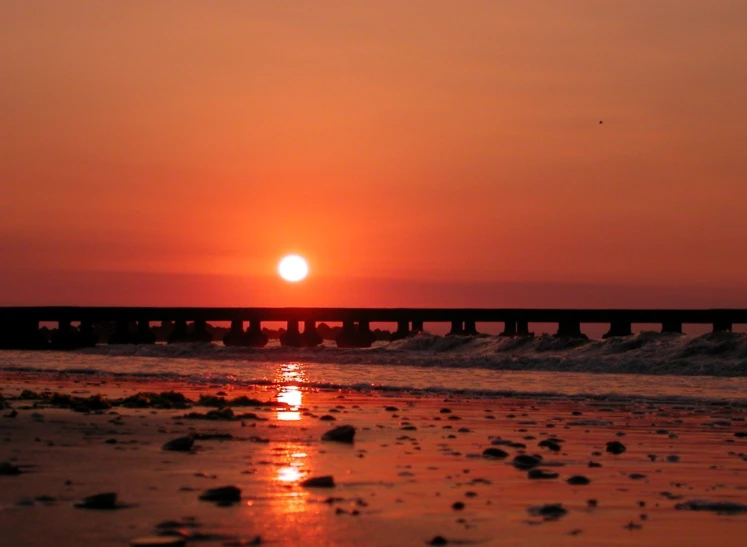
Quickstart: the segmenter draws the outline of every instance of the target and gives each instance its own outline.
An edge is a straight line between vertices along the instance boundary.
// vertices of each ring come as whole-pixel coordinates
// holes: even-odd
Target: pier
[[[262,331],[262,322],[282,322],[287,325],[280,339],[282,344],[291,347],[315,347],[323,341],[316,329],[320,322],[342,323],[342,327],[336,338],[338,347],[353,348],[370,347],[375,340],[371,323],[389,323],[397,326],[391,334],[391,340],[403,339],[422,331],[424,323],[448,323],[452,336],[479,335],[479,324],[494,323],[503,324],[502,336],[518,337],[534,335],[529,330],[530,323],[557,323],[556,337],[584,338],[582,324],[608,324],[609,328],[603,338],[631,336],[633,324],[655,324],[663,333],[682,333],[683,324],[710,325],[714,331],[731,331],[734,324],[747,324],[747,310],[735,309],[524,309],[376,308],[204,308],[170,307],[0,307],[0,349],[73,349],[96,345],[101,342],[113,344],[154,344],[157,338],[151,328],[154,323],[170,324],[171,329],[168,342],[210,342],[213,338],[207,327],[209,322],[227,322],[232,326],[222,341],[229,346],[264,347],[269,337]],[[102,324],[114,325],[114,331],[104,340],[99,340],[95,327]],[[43,323],[57,324],[57,328],[50,331],[39,327]]]

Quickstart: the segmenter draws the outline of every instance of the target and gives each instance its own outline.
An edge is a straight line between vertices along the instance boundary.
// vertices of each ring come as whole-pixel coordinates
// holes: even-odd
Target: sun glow
[[[278,274],[285,280],[291,282],[297,282],[303,280],[308,274],[309,269],[306,261],[303,257],[296,255],[288,255],[281,260],[278,266]]]

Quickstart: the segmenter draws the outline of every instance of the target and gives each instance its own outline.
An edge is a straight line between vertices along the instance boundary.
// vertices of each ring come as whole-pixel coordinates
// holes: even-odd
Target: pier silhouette
[[[734,324],[747,324],[747,310],[739,309],[537,309],[429,308],[312,308],[146,307],[0,307],[0,349],[73,349],[96,345],[101,342],[95,328],[102,324],[114,325],[114,330],[105,341],[110,344],[149,344],[157,342],[151,323],[169,324],[168,342],[211,342],[213,337],[208,328],[209,322],[229,322],[231,327],[222,340],[228,346],[264,347],[269,338],[262,328],[262,322],[285,322],[287,327],[280,337],[281,344],[291,347],[314,347],[323,342],[317,328],[319,322],[338,322],[343,325],[336,337],[337,347],[352,348],[370,347],[376,338],[370,323],[393,323],[398,327],[391,335],[392,340],[402,339],[423,331],[423,323],[450,323],[450,335],[479,335],[478,323],[503,323],[502,336],[534,336],[529,330],[529,323],[557,323],[556,337],[586,338],[581,329],[583,323],[610,324],[604,338],[632,335],[632,324],[658,324],[663,333],[682,333],[683,324],[711,325],[714,331],[731,331]],[[40,323],[57,323],[57,328],[48,332]]]

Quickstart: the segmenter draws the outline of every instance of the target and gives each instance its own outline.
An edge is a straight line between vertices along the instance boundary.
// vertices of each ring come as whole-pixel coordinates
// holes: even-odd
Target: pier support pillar
[[[212,340],[212,334],[207,331],[207,324],[205,320],[199,319],[193,322],[193,328],[191,333],[189,333],[189,339],[194,342],[201,342],[210,343]]]
[[[304,347],[315,347],[323,343],[323,338],[318,332],[316,326],[316,322],[312,320],[304,320],[304,330],[301,335],[302,345]]]
[[[407,338],[410,334],[408,321],[398,321],[397,326],[397,330],[391,334],[391,341]]]
[[[224,335],[223,340],[223,344],[226,346],[238,346],[243,345],[244,338],[245,334],[243,328],[243,321],[239,320],[232,320],[231,325],[229,332]]]
[[[504,325],[504,329],[499,336],[508,337],[512,337],[517,335],[517,321],[505,321]]]
[[[257,348],[263,347],[268,343],[269,338],[266,334],[262,332],[261,321],[257,320],[251,320],[243,339],[242,345]]]
[[[34,320],[19,320],[19,321],[0,324],[0,349],[47,349],[49,346],[49,341],[45,335],[39,328],[39,322]]]
[[[296,320],[289,320],[287,323],[287,328],[285,333],[280,336],[280,341],[283,346],[296,347],[302,347],[303,341],[299,329],[299,322]]]
[[[356,335],[356,347],[366,348],[370,347],[376,339],[375,334],[371,331],[370,326],[370,322],[366,320],[358,321],[358,327]]]
[[[150,330],[150,325],[149,321],[145,320],[139,320],[137,324],[137,331],[134,337],[134,344],[155,344],[157,338],[155,333]]]
[[[134,336],[130,333],[129,326],[129,322],[125,320],[116,320],[115,332],[110,335],[107,340],[108,344],[131,344],[135,343]]]
[[[602,336],[603,339],[614,337],[621,337],[628,336],[632,335],[632,326],[630,322],[622,321],[614,321],[611,322],[609,331]]]
[[[733,327],[732,323],[728,322],[714,322],[713,325],[713,332],[732,332],[733,328]]]
[[[81,321],[79,329],[79,334],[81,346],[86,347],[91,347],[96,346],[99,340],[99,336],[94,332],[93,323],[90,321]]]
[[[354,322],[350,320],[343,322],[342,330],[338,334],[335,339],[338,348],[352,348],[356,347],[356,326]]]
[[[663,322],[661,332],[664,333],[673,333],[682,334],[682,322]]]
[[[523,337],[534,337],[534,332],[529,332],[528,322],[523,320],[516,321],[516,335]]]
[[[410,334],[413,335],[420,333],[424,331],[424,327],[423,322],[422,320],[413,320],[412,323],[412,328]]]
[[[464,335],[465,333],[463,326],[463,321],[451,321],[451,329],[447,336]]]
[[[464,324],[464,334],[470,336],[475,336],[479,335],[479,333],[476,328],[476,324],[475,321],[465,321]]]
[[[52,334],[51,341],[51,345],[53,349],[66,350],[75,349],[80,347],[80,339],[79,332],[71,326],[71,321],[67,320],[60,320],[58,323],[58,330]]]
[[[557,338],[589,338],[581,332],[580,327],[580,323],[577,321],[573,321],[569,320],[567,321],[560,321],[559,324],[558,330],[555,336]]]
[[[174,328],[172,332],[168,338],[168,343],[179,343],[188,341],[187,326],[186,320],[182,319],[177,319],[174,323]]]

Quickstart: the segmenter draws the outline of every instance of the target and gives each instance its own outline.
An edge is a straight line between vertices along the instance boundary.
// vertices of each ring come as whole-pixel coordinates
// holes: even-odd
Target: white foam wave
[[[747,334],[723,332],[696,336],[643,332],[631,336],[604,340],[591,340],[564,338],[543,335],[531,338],[488,336],[439,336],[426,333],[390,343],[378,343],[367,349],[340,349],[328,346],[304,349],[291,349],[276,345],[262,349],[227,347],[215,344],[188,344],[125,346],[99,346],[79,351],[85,354],[103,355],[249,361],[253,362],[282,361],[301,361],[311,363],[386,365],[413,365],[421,367],[471,368],[520,371],[518,370],[684,375],[747,376]]]

